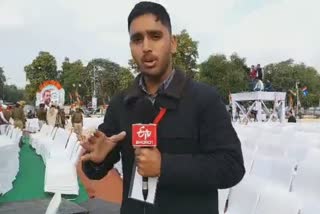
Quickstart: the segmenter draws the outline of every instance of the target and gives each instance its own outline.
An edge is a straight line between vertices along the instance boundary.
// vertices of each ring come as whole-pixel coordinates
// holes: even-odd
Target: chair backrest
[[[71,133],[71,134],[67,143],[65,151],[66,153],[66,155],[68,159],[71,159],[73,151],[74,151],[77,145],[78,141],[77,134],[75,133]]]
[[[2,124],[4,125],[0,125],[0,133],[1,135],[5,135],[6,131],[6,130],[8,126],[7,124]]]
[[[286,191],[281,188],[275,188],[270,185],[262,191],[256,210],[254,214],[299,214],[299,212],[301,208],[301,204],[297,197],[294,193]]]
[[[265,181],[264,180],[254,176],[245,176],[241,182],[231,189],[229,196],[228,208],[227,209],[226,214],[253,214],[256,208],[259,198],[261,190],[264,186],[265,185]]]
[[[14,127],[15,126],[9,125],[7,128],[6,132],[6,136],[10,137],[11,138]]]
[[[73,153],[72,154],[71,160],[72,164],[76,165],[78,162],[80,158],[81,154],[83,150],[83,148],[78,142]]]
[[[275,185],[278,185],[284,188],[289,191],[294,173],[294,170],[296,165],[294,161],[289,160],[285,158],[275,158],[263,156],[256,156],[254,161],[253,164],[250,174],[253,175],[263,178],[271,182]]]
[[[20,140],[22,136],[22,132],[19,128],[15,128],[14,127],[13,132],[11,138],[13,143],[14,142],[15,144],[19,144]]]
[[[58,128],[55,134],[53,141],[56,144],[61,145],[61,147],[65,148],[67,142],[70,135],[70,133],[64,129],[62,128]]]
[[[226,204],[227,201],[229,196],[230,190],[231,189],[219,189],[218,192],[218,203],[219,213],[223,214],[225,212]]]
[[[306,144],[296,143],[292,143],[294,144],[288,144],[287,148],[286,149],[286,157],[290,159],[294,160],[298,163],[302,161],[306,158],[306,156],[310,148],[310,146]]]
[[[319,201],[320,195],[320,173],[319,162],[315,162],[309,159],[305,161],[303,161],[298,165],[297,172],[293,180],[292,187],[292,191],[299,195],[303,196],[303,199],[318,199]]]
[[[251,150],[245,149],[247,148],[242,148],[243,157],[244,161],[244,165],[245,167],[246,173],[250,173],[252,169],[253,161],[254,163],[255,152]]]
[[[263,139],[262,141],[257,144],[259,144],[258,146],[257,153],[261,155],[270,156],[277,158],[280,158],[285,156],[286,146],[286,144],[284,143],[270,141],[267,139]]]

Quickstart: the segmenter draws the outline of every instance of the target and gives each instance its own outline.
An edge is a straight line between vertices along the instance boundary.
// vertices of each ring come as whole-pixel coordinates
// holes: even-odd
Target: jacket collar
[[[185,86],[188,79],[186,76],[185,72],[183,72],[179,70],[175,70],[174,76],[173,77],[170,83],[166,89],[162,91],[160,91],[156,99],[156,103],[161,107],[163,107],[169,109],[173,109],[177,107],[177,104],[180,98],[182,97]],[[125,96],[124,99],[125,105],[129,105],[133,103],[139,98],[145,96],[146,96],[146,94],[141,88],[139,85],[139,81],[141,77],[140,73],[135,79],[133,84],[129,89],[129,90]]]

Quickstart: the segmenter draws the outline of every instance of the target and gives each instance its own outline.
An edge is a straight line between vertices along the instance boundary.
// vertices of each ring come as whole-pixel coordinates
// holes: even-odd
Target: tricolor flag
[[[304,96],[307,96],[308,95],[308,91],[307,86],[304,86],[301,90]]]

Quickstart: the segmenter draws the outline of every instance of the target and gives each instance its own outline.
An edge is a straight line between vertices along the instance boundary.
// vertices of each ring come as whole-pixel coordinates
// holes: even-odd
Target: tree
[[[4,98],[4,90],[5,92],[4,88],[6,80],[6,78],[4,74],[4,71],[2,67],[0,67],[0,82],[1,96],[3,100]]]
[[[300,82],[299,87],[300,88],[307,86],[309,93],[307,96],[301,96],[301,104],[305,107],[314,106],[318,105],[320,92],[320,76],[315,68],[306,65],[302,63],[300,64],[296,64],[293,59],[289,59],[278,63],[273,63],[268,65],[264,67],[265,80],[270,80],[273,86],[276,91],[281,91],[286,92],[290,90],[295,91],[296,82]]]
[[[122,91],[128,88],[132,84],[134,80],[134,76],[133,75],[129,70],[130,69],[122,68],[121,69],[121,70],[119,74],[119,89],[117,90]]]
[[[24,91],[23,89],[19,89],[14,85],[5,85],[4,88],[4,99],[9,102],[16,102],[24,99]]]
[[[179,34],[175,35],[177,40],[178,45],[177,46],[177,51],[174,55],[173,59],[173,63],[175,67],[184,71],[192,78],[194,78],[197,67],[198,51],[198,42],[193,40],[192,39],[186,30],[182,30]]]
[[[118,64],[111,61],[107,59],[103,59],[99,58],[101,59],[94,59],[88,63],[87,67],[88,73],[90,73],[92,77],[96,77],[95,81],[96,85],[96,89],[98,97],[102,99],[103,103],[107,100],[110,100],[110,98],[121,90],[121,87],[125,87],[130,82],[130,78],[127,72],[129,72],[129,71],[122,68]],[[122,75],[122,83],[120,80]]]
[[[90,75],[80,60],[78,60],[74,62],[70,62],[69,58],[66,57],[63,63],[62,64],[62,68],[60,78],[59,77],[61,84],[62,84],[65,91],[66,97],[67,102],[71,103],[71,102],[75,101],[77,93],[80,96],[83,101],[87,101],[85,99],[86,97],[91,95],[91,82]]]
[[[57,80],[58,78],[57,66],[56,59],[48,52],[39,52],[39,54],[32,62],[32,63],[24,67],[24,70],[26,73],[27,80],[30,82],[26,87],[26,94],[28,99],[32,101],[35,100],[36,93],[40,84],[44,81],[47,80]]]
[[[210,56],[205,62],[201,63],[200,67],[199,80],[208,84],[216,87],[226,102],[228,99],[229,93],[233,93],[243,91],[248,91],[248,72],[249,68],[247,67],[245,58],[241,58],[235,53],[228,58],[224,55],[218,54]]]

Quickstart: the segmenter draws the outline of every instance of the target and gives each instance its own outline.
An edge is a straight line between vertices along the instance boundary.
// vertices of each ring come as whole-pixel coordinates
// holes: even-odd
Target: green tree
[[[26,94],[28,99],[32,101],[35,100],[36,93],[40,84],[44,81],[47,80],[57,80],[58,78],[57,65],[55,57],[53,56],[48,52],[39,52],[39,55],[33,60],[31,64],[27,65],[23,68],[26,73],[26,77],[29,82],[30,82],[26,87]]]
[[[282,62],[270,64],[264,67],[265,80],[270,80],[273,86],[274,90],[286,92],[290,90],[296,91],[296,82],[300,82],[299,87],[300,89],[305,86],[307,86],[309,92],[308,96],[299,96],[301,99],[301,104],[305,107],[314,106],[318,105],[319,101],[320,89],[320,76],[315,68],[306,65],[302,63],[297,65],[292,58]]]
[[[3,100],[4,98],[4,88],[6,80],[6,78],[4,74],[4,71],[2,67],[0,67],[0,88],[1,92],[0,94],[2,98]]]
[[[228,101],[229,93],[233,93],[243,91],[248,91],[248,69],[245,58],[241,58],[235,53],[231,55],[229,60],[225,55],[218,54],[212,55],[204,62],[200,64],[199,80],[208,84],[216,87],[226,102]]]
[[[95,76],[95,80],[96,86],[95,86],[98,97],[98,98],[102,99],[103,104],[106,100],[110,100],[111,97],[120,91],[120,77],[122,69],[118,64],[106,59],[98,58],[100,59],[94,59],[89,62],[87,66],[87,71],[91,74],[91,78]]]
[[[182,70],[186,72],[189,77],[194,78],[196,74],[195,74],[197,69],[198,49],[198,42],[193,40],[186,30],[182,30],[179,34],[175,35],[178,44],[177,45],[177,51],[174,55],[173,59],[173,63],[175,67]]]
[[[91,88],[90,74],[88,72],[85,67],[80,60],[78,60],[74,62],[70,62],[69,58],[68,59],[67,56],[62,64],[62,68],[60,76],[60,81],[65,91],[66,97],[67,102],[70,103],[75,100],[76,91],[77,92],[81,98],[81,100],[86,101],[86,97],[90,96]],[[71,94],[72,99],[71,101],[70,96]]]
[[[24,99],[24,89],[20,89],[18,88],[14,85],[5,85],[4,88],[4,97],[6,101],[11,102],[16,102]]]
[[[121,70],[119,74],[119,89],[117,90],[121,91],[127,89],[132,84],[134,80],[134,76],[133,75],[129,70],[130,69],[122,68],[121,69]]]

